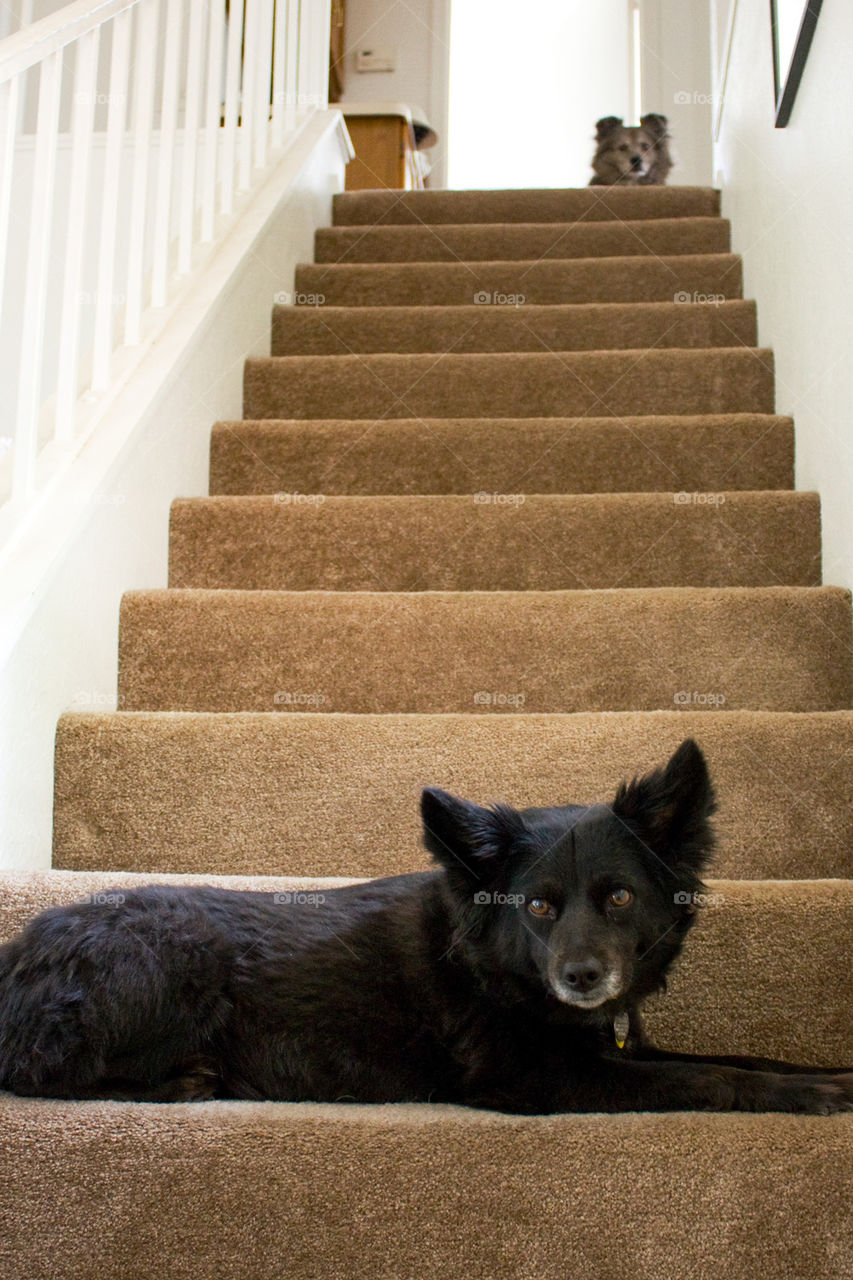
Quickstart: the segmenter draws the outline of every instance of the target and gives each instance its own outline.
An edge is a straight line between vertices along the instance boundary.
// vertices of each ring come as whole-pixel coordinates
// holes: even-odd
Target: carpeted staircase
[[[298,270],[300,306],[274,308],[271,358],[246,362],[244,421],[213,426],[210,498],[176,500],[171,519],[169,589],[128,593],[120,622],[119,713],[63,716],[57,732],[54,872],[0,877],[3,937],[44,906],[164,874],[286,890],[422,867],[416,800],[424,783],[514,805],[609,799],[620,779],[659,762],[689,733],[705,747],[720,791],[722,840],[709,901],[666,995],[649,1008],[649,1027],[663,1047],[853,1064],[849,944],[853,918],[853,734],[850,593],[821,583],[819,498],[793,491],[793,422],[775,414],[772,353],[757,346],[756,317],[713,190],[650,188],[575,191],[356,193],[336,197],[333,227],[317,233],[316,262]],[[227,1103],[165,1105],[33,1101],[2,1096],[0,1127],[3,1280],[279,1280],[575,1280],[840,1280],[853,1274],[853,1118],[692,1114],[521,1118],[445,1107]]]

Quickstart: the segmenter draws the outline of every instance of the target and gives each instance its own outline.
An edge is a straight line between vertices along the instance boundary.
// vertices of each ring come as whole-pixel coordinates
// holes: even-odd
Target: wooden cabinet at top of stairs
[[[379,112],[368,114],[350,109],[356,104],[341,104],[356,155],[346,168],[346,190],[364,190],[382,188],[410,190],[422,189],[424,185],[422,174],[418,164],[414,133],[410,113],[402,107],[399,112]]]

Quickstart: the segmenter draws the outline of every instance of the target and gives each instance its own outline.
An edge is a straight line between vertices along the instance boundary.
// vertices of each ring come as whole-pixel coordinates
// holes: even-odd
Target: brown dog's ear
[[[668,132],[668,121],[665,116],[655,113],[650,113],[641,117],[640,123],[642,128],[651,135],[657,139],[661,139],[667,136]]]
[[[596,123],[596,141],[600,142],[615,130],[623,127],[623,120],[614,116],[600,118]]]

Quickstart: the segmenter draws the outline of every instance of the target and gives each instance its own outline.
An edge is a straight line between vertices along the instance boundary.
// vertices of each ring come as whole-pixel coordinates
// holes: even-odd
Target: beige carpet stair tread
[[[853,1025],[849,1016],[853,979],[848,967],[837,964],[853,928],[853,880],[754,881],[708,880],[707,893],[691,937],[669,980],[666,996],[656,996],[646,1004],[649,1033],[661,1047],[697,1053],[748,1053],[807,1060],[821,1066],[853,1061]],[[133,886],[141,877],[53,872],[31,877],[0,872],[0,935],[8,937],[45,906]],[[271,892],[323,893],[323,881],[225,879],[222,886]],[[738,957],[738,971],[749,975],[749,981],[732,982],[732,956]],[[814,983],[814,972],[822,974],[818,991]]]
[[[315,262],[469,261],[583,257],[650,254],[660,255],[730,252],[730,222],[718,217],[680,217],[635,221],[505,224],[447,224],[437,227],[426,225],[322,228],[315,233]]]
[[[765,349],[717,348],[708,351],[672,350],[423,355],[305,356],[247,359],[244,376],[244,416],[248,418],[335,418],[345,405],[351,418],[408,417],[493,417],[598,415],[615,416],[653,414],[770,413],[774,411],[773,353]]]
[[[245,420],[215,423],[211,438],[210,487],[211,494],[401,494],[495,492],[568,493],[624,492],[628,490],[715,492],[727,490],[792,489],[794,484],[794,432],[792,419],[765,414],[605,418],[431,419],[349,420]]]
[[[647,256],[548,260],[355,264],[307,264],[296,267],[295,291],[333,305],[504,305],[549,304],[597,302],[680,302],[687,304],[741,298],[743,289],[741,257],[733,254]]]
[[[352,497],[288,494],[274,496],[198,498],[175,501],[171,509],[169,573],[170,587],[410,591],[527,590],[630,587],[815,585],[820,583],[820,503],[817,493],[781,493],[533,495],[480,492],[466,496]]]
[[[712,304],[676,302],[524,305],[394,306],[275,305],[273,309],[271,355],[295,355],[399,352],[434,352],[559,351],[685,347],[693,348],[755,346],[757,342],[756,308],[754,301],[731,300]]]
[[[528,711],[649,710],[670,707],[681,689],[723,694],[730,709],[835,710],[850,707],[851,593],[838,588],[673,588],[609,591],[481,592],[165,591],[129,592],[122,602],[119,647],[119,695],[126,710],[292,710],[286,696],[296,693],[322,696],[324,710],[357,712],[458,712],[476,709],[476,695],[485,690],[523,696]]]
[[[301,715],[131,712],[65,715],[58,721],[53,865],[74,869],[180,872],[238,872],[376,876],[422,869],[428,862],[420,843],[418,800],[423,786],[438,785],[482,804],[502,801],[518,806],[609,802],[619,781],[663,762],[687,735],[695,736],[706,753],[718,791],[720,843],[714,866],[718,875],[752,878],[853,877],[853,713],[728,712],[701,690],[686,689],[668,712],[495,715],[491,691],[474,715],[355,715],[313,712],[309,702]]]
[[[840,1280],[848,1255],[849,1186],[853,1163],[853,1129],[847,1117],[692,1115],[513,1117],[432,1105],[365,1106],[270,1103],[140,1104],[39,1102],[1,1095],[0,1172],[8,1189],[2,1203],[0,1259],[8,1276],[56,1280],[56,1240],[65,1280],[160,1280],[166,1258],[170,1280],[280,1280],[281,1276],[358,1280],[405,1277],[440,1280],[456,1274],[462,1257],[469,1280],[491,1280],[509,1273],[507,1259],[523,1259],[524,1280],[565,1280],[567,1257],[575,1274],[629,1279],[613,1260],[642,1257],[649,1273],[667,1277],[669,1260],[677,1256],[679,1280]],[[560,1206],[546,1232],[542,1227],[543,1206]],[[52,1178],[62,1194],[44,1193]],[[771,1210],[777,1229],[763,1231]]]
[[[720,192],[709,187],[665,186],[561,189],[491,190],[367,191],[336,194],[333,199],[333,225],[485,223],[571,222],[577,220],[601,221],[685,217],[716,217],[720,211]]]

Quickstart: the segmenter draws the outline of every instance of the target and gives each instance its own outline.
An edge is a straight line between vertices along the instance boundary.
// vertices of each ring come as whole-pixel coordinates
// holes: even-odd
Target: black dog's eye
[[[640,144],[640,149],[643,151],[647,151],[649,148],[649,144],[644,142]]]
[[[619,887],[612,890],[609,895],[609,902],[615,906],[622,907],[629,905],[633,900],[633,893],[628,889],[624,887]]]
[[[528,909],[530,913],[537,917],[542,918],[549,916],[554,916],[556,913],[553,907],[546,899],[535,897],[528,902]]]
[[[630,149],[629,148],[627,144],[621,144],[619,148],[620,151],[626,152]]]

